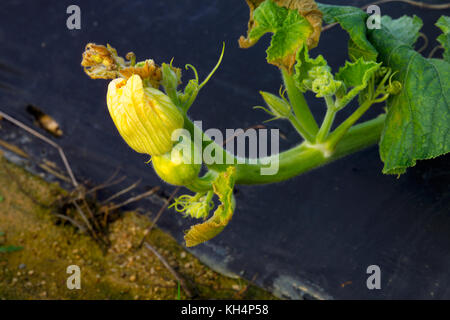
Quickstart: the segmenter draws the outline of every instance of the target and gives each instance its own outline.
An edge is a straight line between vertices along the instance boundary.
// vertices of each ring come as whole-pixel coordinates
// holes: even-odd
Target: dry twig
[[[101,202],[101,205],[103,205],[109,202],[110,202],[120,196],[124,194],[129,192],[135,188],[140,184],[141,180],[140,178],[139,180],[130,186],[118,192],[111,196],[107,199]]]
[[[159,219],[164,211],[166,210],[168,206],[180,189],[180,187],[177,187],[171,194],[164,204],[160,209],[157,215],[148,229],[145,230],[143,237],[141,241],[138,246],[138,249],[141,248],[144,243],[145,239],[147,236],[151,231],[156,224]]]
[[[174,270],[163,256],[153,247],[147,242],[144,241],[144,243],[145,247],[153,253],[163,264],[167,269],[176,279],[178,281],[188,297],[188,298],[192,298],[195,296],[194,295],[187,285],[185,280],[181,277],[179,273]]]
[[[18,120],[1,111],[0,112],[0,116],[31,134],[55,148],[57,149],[68,173],[72,183],[74,187],[78,187],[78,183],[75,177],[68,161],[62,148],[57,144],[48,138],[39,133]]]

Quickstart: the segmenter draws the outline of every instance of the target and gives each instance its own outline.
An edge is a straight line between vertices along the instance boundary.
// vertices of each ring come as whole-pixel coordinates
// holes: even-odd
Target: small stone
[[[21,269],[25,269],[26,268],[26,264],[20,263],[22,264],[19,264],[18,268]]]
[[[28,275],[30,275],[30,276],[34,274],[34,270],[30,270],[29,272],[28,270]]]
[[[232,289],[236,291],[239,291],[240,290],[240,286],[238,284],[234,284],[233,286],[232,284]]]
[[[181,252],[180,256],[183,260],[186,256],[186,252]]]
[[[135,282],[136,280],[136,275],[131,275],[129,279],[131,282]]]

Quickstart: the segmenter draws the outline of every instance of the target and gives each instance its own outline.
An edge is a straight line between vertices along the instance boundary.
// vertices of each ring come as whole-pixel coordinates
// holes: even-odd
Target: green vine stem
[[[315,139],[315,137],[309,133],[295,115],[292,114],[288,119],[296,130],[300,135],[302,137],[308,142],[313,143]]]
[[[333,149],[343,137],[346,133],[356,122],[371,106],[374,102],[370,100],[367,100],[353,112],[351,116],[346,119],[334,132],[329,135],[328,144],[331,149]]]
[[[290,150],[278,154],[279,170],[277,174],[271,176],[269,175],[265,176],[260,174],[261,164],[251,165],[253,164],[237,164],[237,174],[236,183],[241,184],[261,184],[279,182],[292,178],[305,172],[324,165],[328,163],[377,143],[379,140],[384,126],[385,116],[383,115],[375,119],[362,123],[351,128],[337,146],[333,153],[327,156],[320,145],[311,145],[304,143]]]
[[[215,171],[224,171],[228,166],[232,165],[236,166],[237,172],[236,183],[249,185],[273,183],[287,180],[312,169],[319,167],[340,158],[365,148],[378,142],[380,138],[384,125],[385,115],[381,115],[374,119],[354,126],[345,132],[341,140],[334,150],[330,148],[328,140],[321,144],[312,144],[305,142],[289,150],[283,152],[277,155],[258,159],[256,163],[249,163],[249,159],[236,158],[214,142],[207,136],[186,117],[185,120],[185,127],[190,133],[193,136],[197,135],[203,137],[202,144],[204,148],[212,143],[215,144],[215,151],[223,153],[223,158],[228,157],[233,160],[233,164],[215,164],[207,165],[209,169]],[[261,175],[261,169],[266,168],[271,161],[276,161],[279,168],[278,172],[273,175]]]
[[[296,87],[294,80],[290,74],[286,71],[282,69],[282,76],[284,83],[285,87],[295,115],[297,119],[306,130],[310,136],[315,136],[319,130],[318,125],[314,117],[311,112],[302,92]],[[293,124],[295,128],[295,124],[293,123]]]
[[[210,170],[203,176],[198,178],[190,184],[185,187],[194,192],[206,192],[212,189],[212,184],[217,177],[217,172],[215,171]]]
[[[335,118],[337,111],[336,109],[334,100],[332,96],[325,96],[325,100],[327,105],[327,109],[325,117],[322,125],[317,135],[316,140],[317,143],[322,143],[327,137],[329,133]]]

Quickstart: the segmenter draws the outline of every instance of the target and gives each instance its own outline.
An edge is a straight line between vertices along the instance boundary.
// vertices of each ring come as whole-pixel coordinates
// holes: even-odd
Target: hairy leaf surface
[[[411,48],[411,41],[406,43],[393,36],[395,28],[391,28],[400,22],[392,19],[392,24],[383,24],[382,29],[371,31],[369,38],[377,49],[384,64],[398,72],[395,78],[403,84],[403,88],[400,94],[390,97],[387,103],[388,111],[385,126],[380,143],[380,155],[385,164],[383,172],[389,174],[400,174],[405,172],[406,168],[414,166],[417,160],[422,160],[437,157],[450,151],[450,94],[450,64],[442,60],[425,58]]]
[[[336,75],[336,79],[342,81],[345,85],[347,92],[343,95],[337,97],[336,106],[340,108],[346,105],[363,90],[367,87],[370,79],[380,67],[382,63],[377,63],[372,61],[366,62],[363,58],[359,58],[355,63],[346,62],[345,66],[340,68],[339,72]]]
[[[443,32],[437,39],[441,44],[445,50],[443,56],[445,61],[446,61],[450,63],[450,17],[446,16],[442,16],[438,21],[436,24]]]
[[[239,42],[241,47],[247,48],[255,44],[261,37],[267,33],[273,33],[271,44],[267,51],[267,61],[279,67],[283,67],[291,73],[297,52],[307,43],[310,36],[313,32],[313,28],[306,18],[301,15],[298,10],[290,9],[280,6],[271,0],[266,0],[257,7],[252,13],[252,22],[249,26],[248,38],[241,37]]]

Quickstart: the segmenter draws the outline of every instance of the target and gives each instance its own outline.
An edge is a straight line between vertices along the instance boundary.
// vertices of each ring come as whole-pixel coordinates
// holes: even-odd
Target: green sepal
[[[183,110],[187,111],[187,110],[192,104],[196,98],[200,89],[199,84],[197,79],[190,79],[184,90],[184,92],[178,94],[179,101],[181,106]]]
[[[181,70],[177,68],[173,68],[170,64],[163,63],[161,67],[162,75],[162,79],[161,83],[166,93],[177,106],[179,105],[179,102],[177,90],[178,86],[181,82]]]
[[[292,113],[292,108],[290,104],[288,102],[286,98],[281,98],[273,94],[268,92],[260,91],[260,93],[268,107],[270,108],[270,110],[260,107],[260,108],[264,110],[269,114],[277,118],[277,119],[282,118],[289,118]]]

